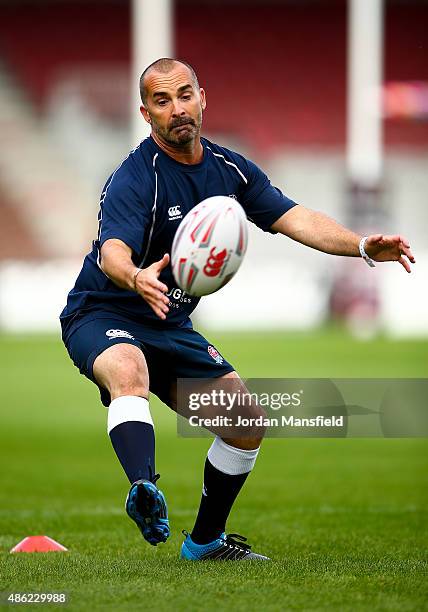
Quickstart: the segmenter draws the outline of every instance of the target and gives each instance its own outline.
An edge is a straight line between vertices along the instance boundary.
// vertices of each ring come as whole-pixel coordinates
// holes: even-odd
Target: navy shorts
[[[130,319],[112,314],[105,318],[99,318],[92,313],[78,319],[76,330],[70,329],[64,342],[71,359],[82,374],[99,386],[93,375],[93,365],[96,358],[105,350],[114,344],[123,343],[133,344],[142,350],[148,366],[150,386],[150,391],[159,397],[165,404],[170,405],[170,390],[172,385],[179,378],[217,378],[234,370],[233,366],[200,334],[190,327],[158,328],[140,324]],[[110,403],[110,394],[105,388],[99,387],[102,403],[107,407]]]

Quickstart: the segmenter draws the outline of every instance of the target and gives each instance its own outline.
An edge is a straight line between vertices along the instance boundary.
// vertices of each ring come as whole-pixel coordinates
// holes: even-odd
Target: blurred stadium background
[[[195,316],[207,327],[243,329],[259,327],[309,329],[333,319],[344,319],[355,333],[364,336],[381,330],[395,336],[428,335],[426,280],[428,269],[427,229],[428,225],[428,3],[424,0],[367,0],[380,9],[379,42],[375,56],[370,26],[361,32],[357,42],[368,63],[377,63],[381,90],[362,92],[367,99],[380,93],[379,165],[374,182],[355,182],[350,161],[351,23],[351,0],[182,0],[157,2],[116,0],[0,0],[0,329],[5,331],[58,330],[57,316],[95,234],[99,193],[109,173],[146,132],[143,119],[136,120],[136,79],[129,77],[143,70],[136,57],[139,38],[131,17],[151,5],[170,9],[171,38],[155,22],[147,24],[158,40],[152,51],[166,49],[194,65],[209,99],[204,121],[204,134],[253,158],[290,197],[312,208],[322,210],[359,231],[401,232],[409,238],[418,262],[410,276],[395,264],[380,265],[374,272],[360,262],[332,258],[277,237],[271,238],[254,229],[247,258],[236,280],[222,292],[203,301]]]
[[[428,328],[426,280],[428,271],[428,0],[400,0],[0,0],[0,462],[3,467],[0,491],[0,595],[15,590],[68,592],[72,610],[145,610],[154,601],[158,610],[210,610],[426,610],[427,492],[427,439],[265,440],[259,464],[239,500],[229,527],[248,536],[255,549],[268,552],[276,561],[268,567],[186,566],[177,560],[182,527],[191,528],[200,493],[202,468],[208,441],[177,437],[175,416],[154,397],[151,406],[157,429],[157,468],[171,509],[172,542],[159,550],[146,546],[122,509],[128,485],[105,433],[105,412],[98,400],[97,389],[74,369],[59,338],[58,315],[96,231],[99,194],[108,175],[145,133],[145,124],[138,118],[137,75],[156,56],[174,54],[193,64],[208,95],[203,134],[254,159],[288,195],[310,207],[322,210],[359,231],[401,232],[410,239],[417,261],[410,276],[392,262],[370,270],[362,261],[331,257],[252,228],[248,254],[236,279],[222,291],[203,300],[194,316],[223,353],[248,377],[428,377]],[[10,555],[9,550],[27,534],[48,534],[70,548],[66,555]],[[356,339],[341,326],[327,325],[334,320],[345,322]],[[159,18],[144,16],[152,9]]]

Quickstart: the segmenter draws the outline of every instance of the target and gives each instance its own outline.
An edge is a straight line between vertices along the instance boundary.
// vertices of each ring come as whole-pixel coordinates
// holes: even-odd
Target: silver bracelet
[[[142,270],[143,269],[139,268],[134,272],[133,279],[134,291],[137,292],[136,281],[139,274]]]
[[[359,243],[359,251],[361,256],[368,265],[370,267],[375,267],[375,263],[374,262],[367,254],[364,247],[366,242],[368,238],[368,236],[362,237]]]

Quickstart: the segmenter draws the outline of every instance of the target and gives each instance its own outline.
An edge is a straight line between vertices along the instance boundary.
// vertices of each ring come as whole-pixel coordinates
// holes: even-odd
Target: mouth
[[[188,121],[184,123],[180,123],[179,125],[172,126],[171,130],[189,129],[189,127],[193,127],[193,122],[189,121]]]

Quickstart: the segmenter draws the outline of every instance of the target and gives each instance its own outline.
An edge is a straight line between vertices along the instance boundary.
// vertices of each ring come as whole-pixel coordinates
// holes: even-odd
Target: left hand
[[[383,262],[388,261],[398,261],[409,274],[411,271],[409,261],[415,264],[415,259],[410,249],[410,245],[406,238],[399,235],[385,236],[381,234],[376,234],[368,237],[365,243],[365,250],[368,256],[375,261]]]

